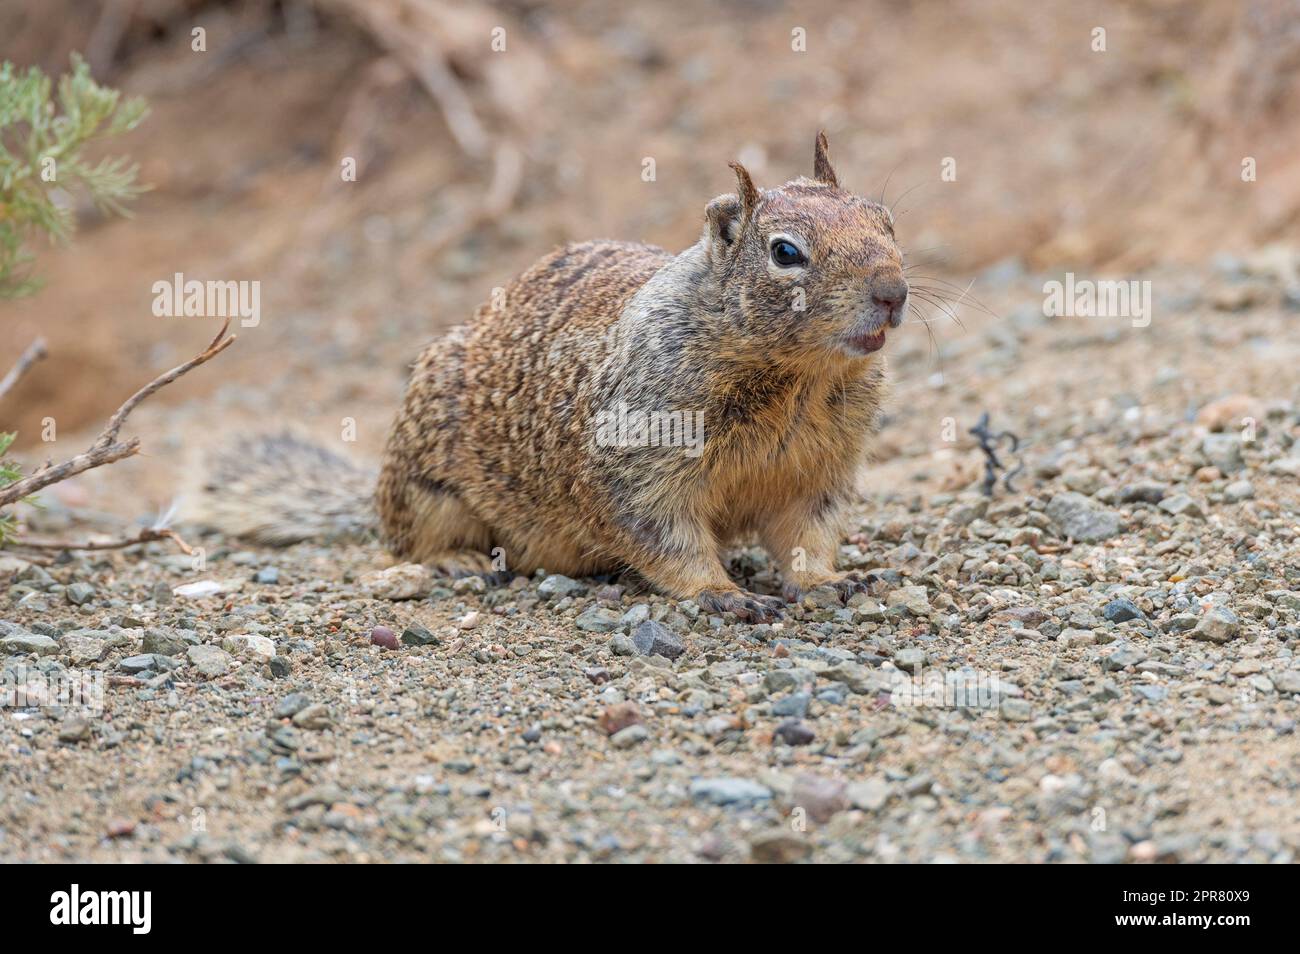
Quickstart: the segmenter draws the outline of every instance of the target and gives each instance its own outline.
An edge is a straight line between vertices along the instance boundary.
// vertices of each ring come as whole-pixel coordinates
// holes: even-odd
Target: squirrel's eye
[[[788,267],[806,264],[806,259],[796,246],[786,240],[777,240],[772,243],[771,248],[772,259],[777,266]]]

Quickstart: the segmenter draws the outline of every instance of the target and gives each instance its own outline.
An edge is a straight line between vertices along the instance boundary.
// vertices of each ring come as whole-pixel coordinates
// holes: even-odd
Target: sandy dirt
[[[872,590],[848,606],[815,592],[778,626],[750,626],[645,592],[632,580],[412,580],[412,598],[388,599],[372,575],[393,563],[376,544],[310,545],[267,551],[180,523],[201,563],[164,544],[105,554],[0,554],[5,679],[49,686],[78,673],[104,686],[103,708],[11,706],[0,711],[0,858],[8,860],[373,861],[1293,861],[1299,840],[1300,367],[1296,143],[1294,33],[1277,27],[1285,3],[1187,10],[1171,4],[930,5],[662,5],[630,12],[596,4],[460,6],[442,45],[493,143],[518,149],[522,173],[508,211],[475,228],[456,225],[492,191],[493,159],[458,149],[440,112],[402,64],[343,17],[286,14],[295,5],[160,3],[156,26],[133,24],[106,68],[109,81],[151,100],[154,115],[123,143],[154,187],[129,220],[85,221],[72,247],[41,253],[42,294],[3,307],[6,353],[44,333],[53,353],[5,401],[27,463],[81,451],[111,410],[141,382],[203,347],[216,322],[152,316],[152,284],[175,274],[261,282],[262,314],[227,353],[146,403],[130,421],[146,453],[49,491],[29,520],[32,537],[118,536],[193,495],[204,449],[238,434],[292,427],[360,461],[374,461],[417,350],[557,242],[601,236],[642,239],[677,251],[695,241],[706,201],[731,186],[726,161],[740,156],[763,185],[809,171],[812,132],[827,128],[842,182],[894,205],[913,274],[946,290],[942,308],[919,303],[888,351],[895,392],[841,564],[868,574]],[[1046,317],[1043,286],[1066,275],[1150,282],[1150,321]],[[57,68],[96,31],[95,17],[69,13],[55,23],[0,8],[0,27],[15,23],[12,57]],[[983,457],[968,431],[983,413],[1021,440],[1013,487],[980,494]],[[778,587],[762,552],[737,549],[730,569],[760,591]],[[506,27],[507,52],[483,52],[483,34]],[[209,29],[207,54],[187,49],[193,23]],[[1240,180],[1242,156],[1258,159],[1259,181]],[[342,158],[358,158],[358,182],[340,180]],[[1089,50],[1095,25],[1106,24],[1108,51]],[[391,629],[399,649],[373,644],[375,627]],[[220,587],[208,596],[172,590],[207,581]],[[57,441],[38,442],[45,417],[57,421]]]

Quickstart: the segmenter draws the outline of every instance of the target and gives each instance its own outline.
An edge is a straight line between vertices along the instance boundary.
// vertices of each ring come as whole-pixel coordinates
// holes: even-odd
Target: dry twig
[[[75,543],[63,541],[38,541],[23,539],[11,545],[17,548],[27,548],[43,550],[74,550],[97,551],[119,549],[162,540],[172,540],[186,555],[194,553],[192,547],[174,530],[163,528],[144,528],[133,538],[115,541],[103,542],[88,541],[84,543]]]
[[[115,62],[120,44],[128,29],[135,14],[136,0],[105,0],[101,8],[100,14],[86,44],[86,58],[97,76],[107,75]]]
[[[384,3],[373,0],[316,0],[323,9],[340,11],[354,19],[383,47],[394,55],[418,80],[438,106],[450,133],[463,153],[473,158],[485,156],[489,152],[490,138],[475,112],[469,96],[455,76],[437,39],[440,17],[444,15],[435,0],[390,0]]]
[[[155,392],[223,351],[237,339],[235,335],[225,336],[230,322],[228,318],[206,349],[195,357],[161,375],[140,389],[118,408],[96,440],[88,450],[58,465],[48,465],[30,475],[0,489],[0,507],[14,504],[44,488],[88,470],[132,456],[139,451],[140,440],[134,437],[119,443],[118,435],[127,418],[138,404]]]
[[[33,364],[47,356],[46,341],[42,338],[36,338],[23,353],[15,365],[0,382],[0,398],[10,391]]]
[[[493,224],[510,210],[517,196],[522,180],[522,155],[512,143],[502,142],[494,150],[493,176],[485,198],[442,229],[440,233],[416,248],[420,261],[428,261],[475,230]]]

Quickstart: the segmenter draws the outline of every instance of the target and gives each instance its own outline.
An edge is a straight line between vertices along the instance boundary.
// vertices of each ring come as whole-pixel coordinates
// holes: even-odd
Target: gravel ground
[[[893,357],[900,394],[841,565],[864,572],[871,589],[843,606],[831,592],[812,592],[778,625],[747,626],[647,592],[633,580],[437,580],[418,567],[389,568],[377,547],[357,544],[254,551],[209,535],[203,565],[164,546],[56,558],[46,567],[1,555],[0,650],[9,686],[26,679],[34,694],[61,674],[102,680],[103,708],[9,706],[0,715],[0,859],[7,861],[1033,861],[1292,861],[1300,844],[1300,699],[1300,436],[1293,304],[1285,288],[1237,261],[1157,281],[1157,317],[1149,329],[1046,322],[1027,277],[993,273],[985,281],[1009,303],[1004,322],[971,320],[937,373],[919,334]],[[1015,488],[978,493],[980,455],[964,432],[985,407],[1027,439]],[[761,551],[738,550],[731,567],[753,589],[773,593],[777,584]],[[942,440],[948,417],[959,421],[955,443]]]

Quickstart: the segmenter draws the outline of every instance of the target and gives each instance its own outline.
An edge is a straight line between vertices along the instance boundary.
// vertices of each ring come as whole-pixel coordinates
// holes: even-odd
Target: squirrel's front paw
[[[868,591],[868,584],[854,571],[845,574],[813,582],[787,581],[781,590],[787,602],[796,603],[811,590],[821,587],[830,588],[838,594],[841,601],[846,603],[854,594]]]
[[[697,596],[696,601],[706,612],[716,614],[731,612],[740,620],[752,623],[769,623],[781,618],[783,611],[781,602],[778,598],[761,595],[736,589],[734,590],[704,590]]]

